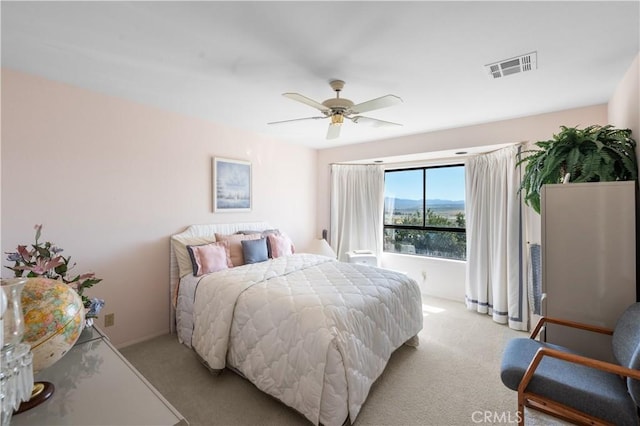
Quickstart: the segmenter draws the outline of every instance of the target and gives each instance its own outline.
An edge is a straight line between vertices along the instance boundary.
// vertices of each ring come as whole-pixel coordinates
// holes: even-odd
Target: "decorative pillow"
[[[269,229],[261,231],[253,230],[241,230],[236,232],[235,234],[251,235],[255,234],[259,234],[263,237],[265,237],[270,234],[275,234],[279,235],[280,233],[279,229]]]
[[[194,276],[200,276],[204,274],[223,270],[233,266],[230,260],[228,242],[215,242],[213,243],[196,246],[188,245],[187,249],[190,255],[193,268],[193,272]]]
[[[262,232],[262,236],[265,237],[272,234],[277,235],[281,235],[281,233],[279,229],[268,229],[263,231]]]
[[[279,235],[271,234],[267,236],[269,253],[269,257],[274,258],[294,254],[294,246],[289,237],[284,234]]]
[[[174,236],[171,239],[173,243],[174,252],[178,263],[179,275],[181,278],[192,272],[192,264],[190,256],[187,249],[187,245],[200,245],[215,242],[215,236],[196,237]]]
[[[243,255],[241,241],[246,240],[254,240],[262,238],[260,234],[252,234],[248,235],[238,234],[225,235],[215,233],[216,241],[227,241],[229,245],[229,249],[231,261],[234,266],[240,266],[244,264],[244,257]]]
[[[242,248],[244,260],[245,264],[248,264],[262,262],[268,260],[267,239],[265,238],[261,238],[256,240],[245,240],[241,241]]]

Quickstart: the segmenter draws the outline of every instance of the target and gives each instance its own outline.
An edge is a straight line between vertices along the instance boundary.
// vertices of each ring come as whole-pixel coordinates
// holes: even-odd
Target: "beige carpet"
[[[462,303],[434,298],[424,298],[424,328],[420,335],[421,342],[418,348],[402,347],[394,353],[385,371],[374,385],[354,425],[445,425],[516,424],[516,393],[506,388],[499,379],[499,366],[503,347],[508,338],[528,336],[496,324],[488,317],[467,311]],[[167,335],[121,349],[124,355],[165,397],[193,425],[310,425],[303,416],[260,391],[247,381],[228,370],[214,377],[196,360],[191,350],[178,343],[175,336]],[[562,423],[536,412],[527,411],[527,425],[562,425]]]

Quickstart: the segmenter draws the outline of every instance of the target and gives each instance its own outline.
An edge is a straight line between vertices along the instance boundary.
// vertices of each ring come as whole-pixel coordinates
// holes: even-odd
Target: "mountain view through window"
[[[389,252],[464,260],[466,259],[466,239],[464,166],[456,165],[385,171],[384,241],[384,251]]]

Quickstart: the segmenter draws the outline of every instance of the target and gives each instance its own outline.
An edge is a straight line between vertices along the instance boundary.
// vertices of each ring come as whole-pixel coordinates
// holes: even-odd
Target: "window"
[[[463,165],[427,167],[397,170],[389,170],[385,172],[384,241],[384,251],[398,253],[463,260],[466,260],[465,182]]]

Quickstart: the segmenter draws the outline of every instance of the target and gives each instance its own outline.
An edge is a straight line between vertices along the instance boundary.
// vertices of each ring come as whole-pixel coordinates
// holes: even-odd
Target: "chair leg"
[[[524,421],[524,396],[522,393],[518,392],[518,403],[517,414],[518,426],[524,426],[525,422]]]

